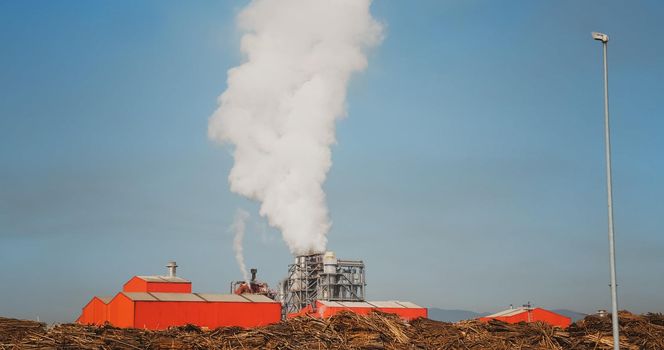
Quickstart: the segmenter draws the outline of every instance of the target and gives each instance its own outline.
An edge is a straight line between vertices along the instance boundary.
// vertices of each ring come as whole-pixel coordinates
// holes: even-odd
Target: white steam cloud
[[[234,235],[233,245],[233,249],[235,254],[235,258],[243,276],[245,282],[249,283],[250,279],[248,271],[245,264],[243,252],[243,240],[245,232],[246,226],[246,222],[249,217],[249,213],[241,209],[237,209],[233,222],[230,228]]]
[[[324,251],[327,241],[326,236],[331,226],[323,185],[331,165],[331,145],[335,143],[335,122],[345,115],[346,90],[351,74],[367,67],[366,51],[382,40],[382,26],[372,18],[370,11],[371,0],[253,0],[238,16],[238,24],[243,33],[240,50],[246,55],[246,62],[228,71],[227,89],[219,98],[220,105],[209,121],[209,137],[217,142],[234,144],[234,165],[229,176],[231,191],[261,202],[260,215],[267,218],[270,225],[279,229],[293,254],[305,254]]]

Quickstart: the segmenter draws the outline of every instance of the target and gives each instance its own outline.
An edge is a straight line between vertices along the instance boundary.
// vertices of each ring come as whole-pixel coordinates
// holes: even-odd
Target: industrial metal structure
[[[274,300],[276,297],[276,293],[270,289],[268,283],[257,280],[256,276],[258,270],[252,267],[251,272],[251,281],[235,281],[231,282],[230,287],[230,292],[239,295],[248,293],[251,294],[258,294],[263,295],[269,298]]]
[[[288,277],[280,283],[278,297],[282,304],[282,313],[284,317],[289,314],[298,312],[308,306],[315,310],[317,306],[316,301],[359,302],[365,301],[365,288],[366,284],[364,263],[360,260],[338,260],[333,252],[329,251],[323,254],[314,254],[297,256],[294,263],[289,265]]]

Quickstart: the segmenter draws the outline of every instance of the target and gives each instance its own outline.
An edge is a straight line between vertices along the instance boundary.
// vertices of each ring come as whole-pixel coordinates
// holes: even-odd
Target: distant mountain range
[[[469,320],[489,315],[490,313],[481,313],[465,310],[459,310],[451,309],[453,310],[434,308],[428,308],[428,314],[430,319],[445,322],[456,322],[464,320]],[[574,323],[583,318],[588,315],[571,310],[563,309],[555,309],[550,311],[552,311],[571,318]]]

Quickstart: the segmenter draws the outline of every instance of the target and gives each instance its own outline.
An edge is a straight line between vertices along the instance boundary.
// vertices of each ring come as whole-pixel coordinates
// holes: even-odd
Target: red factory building
[[[135,276],[125,283],[122,290],[113,297],[95,297],[83,308],[81,316],[77,319],[78,323],[99,325],[107,323],[119,327],[127,328],[164,329],[173,326],[192,324],[212,329],[224,326],[256,327],[279,322],[281,317],[281,304],[263,295],[255,294],[218,294],[192,293],[192,286],[190,281],[175,276],[176,263],[170,263],[169,268],[169,276]]]
[[[287,315],[290,318],[307,315],[319,318],[328,318],[342,311],[350,311],[359,314],[366,315],[375,310],[387,313],[395,314],[405,320],[412,320],[420,317],[424,318],[428,317],[428,309],[410,302],[396,301],[379,301],[357,302],[341,302],[317,300],[315,311],[310,304],[299,312]]]
[[[527,305],[522,307],[512,308],[487,316],[478,319],[483,322],[488,322],[491,320],[498,320],[508,323],[531,322],[542,322],[556,327],[567,328],[572,322],[571,318],[565,316],[542,308],[534,308]]]

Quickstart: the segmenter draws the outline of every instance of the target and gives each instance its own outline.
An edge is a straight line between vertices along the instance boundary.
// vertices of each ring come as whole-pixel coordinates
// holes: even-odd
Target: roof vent
[[[176,268],[178,267],[175,261],[170,261],[166,266],[168,269],[168,277],[176,277]]]

